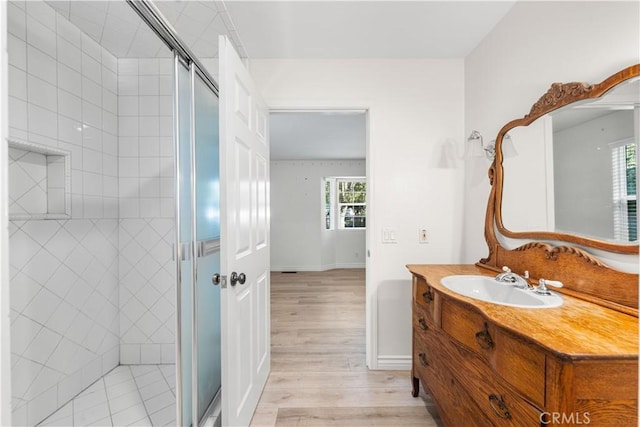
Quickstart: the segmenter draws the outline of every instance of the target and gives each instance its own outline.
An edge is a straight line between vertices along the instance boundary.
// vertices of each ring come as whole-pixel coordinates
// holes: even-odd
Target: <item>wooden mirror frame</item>
[[[532,107],[529,113],[520,119],[512,120],[501,128],[496,139],[495,157],[488,173],[491,186],[485,220],[485,237],[489,250],[489,256],[478,261],[478,265],[498,271],[504,265],[521,274],[527,269],[533,278],[543,278],[563,281],[565,285],[561,292],[592,301],[633,315],[638,316],[638,274],[623,272],[612,268],[579,247],[561,245],[567,243],[619,254],[638,255],[639,245],[624,245],[588,237],[565,233],[549,231],[515,232],[507,229],[503,223],[501,210],[503,194],[503,163],[502,142],[506,132],[518,126],[526,126],[548,113],[575,102],[600,97],[620,83],[640,75],[640,63],[619,71],[598,84],[592,85],[580,82],[564,83],[553,83],[550,88]],[[503,248],[498,239],[497,232],[508,238],[530,240],[530,242],[514,249]]]

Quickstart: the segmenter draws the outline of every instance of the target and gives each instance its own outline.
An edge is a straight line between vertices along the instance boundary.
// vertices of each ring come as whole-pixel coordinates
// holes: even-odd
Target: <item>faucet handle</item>
[[[540,284],[543,285],[543,284],[551,286],[558,288],[560,288],[564,286],[563,282],[559,281],[549,280],[544,279],[540,279]]]
[[[557,288],[560,288],[564,286],[563,282],[559,281],[548,280],[546,281],[547,285],[549,285],[553,286]]]
[[[535,290],[534,292],[541,295],[551,295],[551,293],[546,286],[547,285],[559,288],[564,286],[562,282],[558,281],[548,280],[541,278],[539,280],[539,285]]]
[[[510,273],[511,271],[511,269],[509,267],[505,266],[503,266],[502,269],[505,273]]]

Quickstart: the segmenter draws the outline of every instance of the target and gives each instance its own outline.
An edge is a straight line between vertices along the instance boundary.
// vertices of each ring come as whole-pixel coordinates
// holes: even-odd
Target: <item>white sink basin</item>
[[[545,296],[536,294],[530,290],[516,288],[513,284],[498,282],[494,278],[480,275],[455,275],[444,277],[441,281],[442,285],[455,292],[465,296],[487,302],[508,306],[524,308],[550,308],[562,305],[562,297],[553,291],[551,295]]]

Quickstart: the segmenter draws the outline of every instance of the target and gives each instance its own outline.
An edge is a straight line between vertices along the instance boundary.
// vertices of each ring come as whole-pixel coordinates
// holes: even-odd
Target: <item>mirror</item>
[[[496,224],[499,231],[507,237],[540,239],[570,242],[620,253],[638,253],[638,212],[637,208],[638,164],[636,155],[640,132],[640,65],[635,65],[619,72],[597,85],[589,85],[582,83],[556,84],[535,104],[528,115],[505,125],[498,135],[496,146],[497,152],[494,166],[496,198]],[[502,152],[502,139],[508,134],[518,155],[505,157]]]

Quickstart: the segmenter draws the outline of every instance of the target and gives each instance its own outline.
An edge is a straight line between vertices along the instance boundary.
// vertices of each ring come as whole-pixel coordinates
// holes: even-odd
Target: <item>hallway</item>
[[[438,426],[429,411],[436,413],[428,395],[423,394],[418,398],[412,398],[408,371],[369,371],[365,362],[365,271],[361,269],[347,269],[321,272],[271,273],[271,324],[272,350],[271,373],[252,421],[253,426]]]

